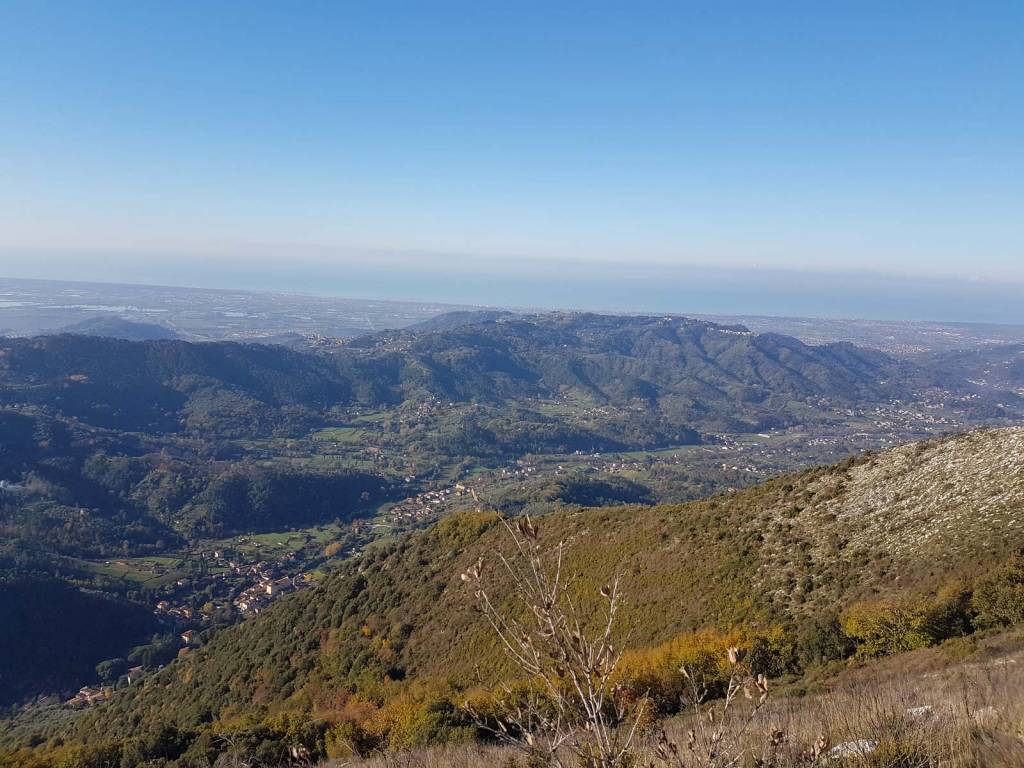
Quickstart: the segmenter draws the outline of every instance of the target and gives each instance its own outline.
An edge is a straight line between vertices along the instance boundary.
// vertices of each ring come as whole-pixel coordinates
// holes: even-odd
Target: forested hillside
[[[6,705],[42,690],[59,690],[73,688],[93,675],[97,659],[115,656],[127,647],[146,644],[162,628],[151,612],[142,607],[94,593],[87,593],[59,581],[22,578],[0,579],[0,649],[0,703]]]
[[[788,336],[751,333],[741,326],[725,326],[679,318],[622,317],[581,314],[554,314],[538,316],[471,316],[436,333],[407,332],[355,339],[347,349],[362,348],[380,355],[400,352],[416,363],[418,379],[427,390],[444,397],[489,401],[512,396],[546,397],[572,392],[606,405],[643,407],[682,425],[701,430],[762,429],[769,425],[821,415],[829,406],[922,397],[930,387],[969,392],[968,383],[951,377],[944,380],[935,374],[882,353],[845,344],[810,347]],[[801,413],[795,404],[802,403],[818,413]],[[426,327],[444,325],[441,317]]]
[[[849,609],[883,611],[900,600],[930,614],[936,638],[973,619],[970,587],[1024,544],[1024,429],[982,431],[869,455],[767,482],[762,486],[680,506],[608,508],[559,513],[538,519],[545,542],[568,541],[567,570],[578,575],[581,595],[592,594],[609,578],[619,574],[628,600],[622,619],[627,644],[638,650],[721,642],[709,634],[684,640],[692,630],[738,630],[765,640],[765,662],[779,673],[825,658],[840,658],[862,641]],[[480,558],[492,593],[508,595],[506,582],[493,556],[509,544],[492,513],[452,516],[419,535],[369,549],[314,590],[287,600],[254,620],[208,635],[203,645],[138,687],[125,691],[74,726],[75,740],[141,739],[171,726],[183,753],[210,748],[209,729],[263,726],[266,739],[285,723],[306,723],[315,740],[332,726],[400,745],[407,739],[439,737],[460,718],[450,697],[473,683],[478,665],[492,681],[509,670],[459,576]],[[928,643],[927,631],[917,630],[910,643]],[[427,718],[421,731],[407,731],[420,716]],[[865,645],[863,653],[883,652],[888,646]]]
[[[407,331],[375,334],[311,351],[232,343],[192,343],[171,339],[135,341],[70,334],[0,341],[0,575],[58,580],[152,609],[163,601],[176,606],[176,618],[161,613],[162,632],[240,619],[239,595],[255,585],[254,566],[293,578],[321,568],[327,543],[336,551],[356,550],[376,537],[420,527],[470,503],[469,488],[506,512],[687,500],[868,447],[972,425],[1009,422],[1021,407],[1018,393],[846,343],[811,347],[789,337],[679,318],[486,312],[455,314]],[[271,532],[283,535],[268,542],[245,539],[245,561],[210,569],[209,557],[243,538]],[[96,645],[89,656],[94,664],[131,649]],[[40,670],[38,693],[69,693]]]
[[[681,319],[579,315],[518,316],[488,312],[436,322],[445,331],[371,335],[329,354],[307,354],[272,346],[123,340],[65,335],[0,342],[0,478],[11,486],[0,494],[3,525],[10,539],[34,544],[5,551],[8,558],[31,559],[34,550],[95,557],[157,551],[185,537],[299,526],[352,514],[359,499],[386,500],[394,481],[413,470],[499,463],[528,455],[652,449],[700,443],[713,431],[749,431],[789,425],[829,424],[846,417],[846,410],[901,400],[914,404],[939,394],[971,416],[985,419],[1013,405],[1009,392],[1002,405],[974,394],[967,380],[947,379],[882,354],[845,345],[809,347],[793,339]],[[314,469],[307,459],[330,443],[308,439],[337,426],[354,433],[363,454]],[[590,483],[591,491],[540,491],[554,498],[650,500],[651,490],[641,485],[630,490],[615,479]],[[365,410],[382,415],[380,420],[348,428]]]
[[[584,397],[600,405],[652,412],[687,430],[751,430],[828,415],[829,407],[922,398],[932,389],[961,395],[973,391],[968,382],[845,343],[811,347],[789,337],[677,318],[556,315],[494,317],[436,332],[406,332],[361,337],[327,355],[306,354],[267,345],[199,344],[171,341],[133,343],[114,339],[65,336],[5,340],[0,351],[0,404],[47,406],[90,425],[132,431],[189,431],[214,435],[297,433],[327,419],[331,408],[351,406],[379,407],[427,397],[501,405],[514,398]]]

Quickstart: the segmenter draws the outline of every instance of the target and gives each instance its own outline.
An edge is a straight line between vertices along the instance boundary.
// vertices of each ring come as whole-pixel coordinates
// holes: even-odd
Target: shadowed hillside
[[[109,657],[132,645],[145,643],[160,627],[154,616],[144,608],[83,591],[54,580],[9,579],[0,581],[0,647],[0,704],[7,705],[40,689],[71,691],[92,678],[97,660]]]

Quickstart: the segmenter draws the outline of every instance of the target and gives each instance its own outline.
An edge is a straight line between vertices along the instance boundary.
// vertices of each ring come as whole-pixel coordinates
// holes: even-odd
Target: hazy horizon
[[[107,267],[63,268],[56,277],[49,268],[0,271],[0,278],[301,294],[324,297],[545,310],[571,310],[670,314],[795,317],[903,321],[1024,324],[1024,304],[1017,300],[1024,290],[1022,285],[879,273],[768,269],[748,270],[682,265],[645,265],[624,270],[615,265],[574,262],[533,263],[531,270],[498,262],[464,264],[460,270],[438,270],[435,263],[417,267],[407,263],[373,267],[364,262],[349,264],[307,262],[254,269],[234,261],[201,261],[177,259],[133,269],[126,262],[108,261]]]
[[[0,9],[0,173],[0,274],[64,277],[235,284],[272,287],[278,282],[338,292],[441,296],[490,303],[624,304],[614,288],[651,293],[629,299],[642,308],[703,309],[956,318],[1018,317],[1016,309],[991,305],[1024,299],[1024,230],[1018,222],[1024,199],[1024,49],[1019,45],[1024,9],[1018,4],[906,3],[882,10],[868,6],[710,7],[592,3],[584,9],[525,3],[509,8],[460,2],[390,7],[308,2],[299,9],[264,2],[223,6],[111,2],[111,13],[96,13],[93,3],[13,2]],[[897,285],[924,293],[900,306],[893,298],[839,295],[850,273],[854,292]],[[800,276],[820,297],[800,297],[779,274]],[[737,275],[736,303],[708,274]],[[687,270],[709,295],[687,289]],[[756,273],[777,296],[758,295]]]

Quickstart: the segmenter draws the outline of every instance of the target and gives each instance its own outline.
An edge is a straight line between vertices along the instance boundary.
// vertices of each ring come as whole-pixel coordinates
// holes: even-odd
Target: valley
[[[0,12],[0,768],[1024,768],[1024,133],[1024,3],[928,3],[199,3],[14,0]]]
[[[976,579],[978,564],[1007,557],[1017,534],[1001,483],[1017,483],[1021,446],[1013,426],[1024,417],[1015,346],[899,356],[843,343],[810,346],[791,337],[677,317],[461,311],[414,326],[310,347],[62,335],[0,340],[0,577],[25,611],[35,595],[57,588],[54,606],[68,613],[109,611],[96,637],[69,654],[66,637],[50,636],[14,666],[0,663],[7,704],[16,712],[0,739],[10,746],[51,738],[99,710],[150,707],[146,729],[160,722],[136,683],[172,674],[217,678],[197,665],[227,642],[233,687],[260,677],[236,642],[279,654],[284,621],[300,627],[295,611],[311,612],[303,643],[327,643],[341,654],[328,675],[312,645],[291,648],[289,665],[322,670],[281,679],[257,697],[251,688],[189,693],[217,724],[228,701],[258,716],[257,700],[313,696],[311,715],[319,719],[312,681],[382,713],[407,694],[404,679],[417,680],[443,698],[468,683],[461,659],[498,659],[445,585],[452,558],[495,547],[492,515],[531,515],[573,539],[597,536],[587,567],[622,570],[636,607],[655,621],[627,614],[638,653],[689,632],[779,626],[798,638],[816,607],[835,617],[842,607],[880,594],[934,591],[955,574]],[[964,444],[967,460],[988,461],[992,471],[966,481],[977,495],[958,501],[912,472],[937,478]],[[349,580],[382,566],[398,578],[380,598]],[[1001,500],[974,528],[957,510],[986,508],[993,493]],[[888,498],[871,491],[906,476],[910,485]],[[358,617],[357,639],[328,615]],[[116,629],[130,614],[142,631],[120,635]],[[199,721],[176,718],[177,728],[202,734]],[[924,552],[942,552],[942,569],[929,568]],[[658,607],[670,582],[677,608]],[[68,655],[67,667],[43,672],[59,653]],[[694,592],[677,566],[706,587]],[[898,520],[877,516],[880,509],[900,509]],[[1004,428],[943,440],[979,427]],[[181,700],[172,709],[197,712]]]
[[[595,586],[617,572],[628,600],[620,620],[629,633],[623,667],[627,682],[653,664],[648,694],[677,685],[675,669],[736,642],[763,647],[760,665],[794,684],[804,674],[822,674],[819,664],[868,659],[958,639],[967,627],[999,627],[1013,620],[980,597],[1020,571],[1012,553],[1024,543],[1024,524],[1018,512],[1024,499],[1024,433],[1018,428],[979,431],[867,454],[683,505],[567,508],[537,518],[545,542],[570,542],[565,557],[580,584]],[[25,710],[8,725],[5,740],[46,740],[59,731],[91,744],[97,728],[104,739],[131,738],[140,744],[162,729],[172,728],[183,755],[206,749],[209,729],[261,728],[269,740],[284,723],[307,723],[306,749],[340,757],[348,745],[418,746],[472,727],[456,705],[460,697],[513,673],[482,616],[468,602],[458,575],[479,560],[485,564],[488,587],[500,593],[509,584],[494,556],[509,549],[506,537],[493,511],[453,513],[412,536],[374,542],[310,585],[240,624],[197,632],[164,670],[145,669],[143,686],[121,685],[105,703],[57,717],[45,703]],[[874,634],[862,617],[915,610],[928,621]],[[665,716],[678,712],[670,696],[656,699]],[[437,715],[423,731],[415,723],[429,711]],[[348,735],[331,747],[332,727]]]

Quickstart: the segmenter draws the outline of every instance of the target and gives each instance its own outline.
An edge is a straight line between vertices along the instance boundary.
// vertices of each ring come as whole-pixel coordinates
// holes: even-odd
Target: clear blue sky
[[[79,277],[158,274],[169,263],[194,264],[197,283],[211,263],[258,271],[292,263],[341,266],[413,264],[448,274],[490,263],[529,267],[538,260],[597,261],[625,270],[641,263],[870,271],[1024,280],[1024,2],[533,3],[168,1],[7,0],[0,5],[0,274]]]

